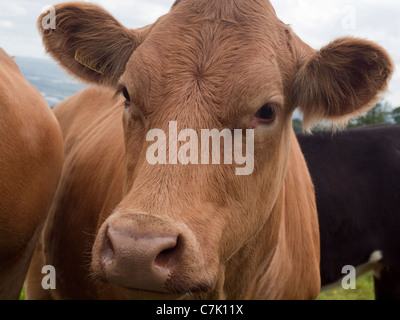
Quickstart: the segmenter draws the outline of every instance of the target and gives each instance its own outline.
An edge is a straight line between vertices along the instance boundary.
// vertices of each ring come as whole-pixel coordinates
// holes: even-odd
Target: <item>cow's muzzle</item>
[[[98,278],[116,286],[131,290],[140,290],[157,293],[180,294],[210,291],[214,284],[215,278],[206,267],[203,255],[193,233],[182,223],[171,223],[158,217],[144,214],[130,214],[116,213],[106,220],[98,233],[93,250],[92,269]]]

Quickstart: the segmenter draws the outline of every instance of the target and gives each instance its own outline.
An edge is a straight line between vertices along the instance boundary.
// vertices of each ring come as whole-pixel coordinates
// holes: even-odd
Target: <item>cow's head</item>
[[[341,121],[365,110],[385,88],[392,71],[391,60],[383,49],[368,41],[350,38],[336,40],[319,51],[313,50],[299,39],[290,28],[278,19],[268,0],[177,0],[169,13],[151,25],[137,30],[129,30],[98,6],[82,3],[69,3],[56,6],[56,29],[41,29],[46,50],[71,73],[88,82],[110,87],[121,93],[120,107],[124,109],[123,121],[126,151],[126,161],[123,199],[109,217],[103,217],[93,249],[92,269],[101,278],[130,292],[141,290],[162,294],[176,294],[208,292],[215,288],[231,258],[255,236],[267,222],[276,205],[285,178],[292,134],[291,122],[293,111],[300,106],[307,124],[322,119]],[[248,176],[237,176],[236,165],[150,164],[145,154],[154,142],[146,141],[147,132],[155,128],[163,130],[169,139],[170,121],[176,121],[179,130],[191,129],[201,137],[201,129],[229,129],[254,129],[254,171]],[[167,144],[165,152],[178,153]]]

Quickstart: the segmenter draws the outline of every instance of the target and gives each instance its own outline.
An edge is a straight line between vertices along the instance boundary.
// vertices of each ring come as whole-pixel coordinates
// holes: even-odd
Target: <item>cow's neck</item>
[[[303,156],[296,138],[293,132],[288,167],[282,190],[268,220],[258,234],[230,260],[225,270],[223,286],[217,287],[214,298],[241,299],[278,299],[284,297],[291,297],[295,299],[305,299],[312,298],[306,295],[312,292],[319,292],[320,283],[314,279],[319,279],[319,233],[314,188]],[[303,288],[296,292],[293,288]]]

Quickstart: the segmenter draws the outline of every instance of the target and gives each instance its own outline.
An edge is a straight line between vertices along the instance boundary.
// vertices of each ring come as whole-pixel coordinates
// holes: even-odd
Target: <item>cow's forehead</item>
[[[218,5],[214,8],[205,2],[183,0],[172,11],[157,21],[142,44],[132,56],[127,66],[123,81],[138,87],[134,91],[149,94],[149,87],[166,98],[170,95],[174,96],[174,103],[180,103],[175,99],[181,99],[195,98],[199,101],[207,96],[200,94],[207,91],[210,104],[217,105],[226,105],[233,92],[238,92],[243,99],[243,89],[251,84],[256,89],[258,85],[268,83],[274,93],[281,87],[277,56],[283,54],[282,46],[287,49],[285,41],[287,28],[265,4],[263,13],[245,5],[243,10],[238,10],[237,6],[232,6],[215,16],[215,11],[227,6]],[[252,92],[248,92],[250,99],[258,99]],[[234,5],[236,1],[228,1]]]
[[[222,19],[236,21],[245,18],[244,16],[254,13],[271,15],[272,16],[276,16],[274,9],[269,0],[223,0],[225,1],[217,0],[177,0],[172,7],[172,11],[176,10],[180,10],[186,13],[193,13],[201,15],[204,17]]]
[[[158,63],[154,61],[161,69],[167,71],[170,67],[176,73],[185,71],[194,73],[198,77],[204,76],[206,70],[213,67],[214,71],[231,68],[233,64],[240,63],[240,60],[250,60],[255,55],[271,61],[273,56],[284,53],[288,36],[287,31],[288,27],[277,18],[274,10],[269,1],[221,0],[182,0],[176,2],[170,12],[161,18],[153,25],[141,46],[137,51],[142,52],[153,59],[159,59]]]
[[[239,116],[237,112],[239,107],[246,114],[245,107],[254,108],[259,107],[273,97],[278,98],[282,93],[282,77],[278,66],[276,55],[269,51],[261,52],[256,52],[248,47],[243,47],[232,53],[229,49],[223,48],[213,50],[211,44],[208,50],[199,50],[194,54],[191,49],[196,48],[196,44],[191,45],[187,43],[183,46],[166,46],[158,42],[151,41],[146,43],[133,54],[127,65],[126,71],[122,78],[123,83],[138,100],[137,104],[148,113],[153,113],[153,108],[156,113],[173,115],[170,110],[176,110],[179,105],[179,114],[184,116],[185,111],[191,113],[194,109],[201,110],[204,118],[209,114],[213,117],[217,116],[221,119],[231,118],[232,112]]]

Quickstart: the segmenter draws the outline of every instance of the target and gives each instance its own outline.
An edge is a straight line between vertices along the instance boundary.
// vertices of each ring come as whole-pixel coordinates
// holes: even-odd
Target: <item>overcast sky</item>
[[[322,1],[312,0],[271,0],[279,17],[286,23],[290,24],[296,33],[306,42],[317,49],[338,37],[346,35],[351,35],[369,39],[377,42],[387,49],[396,63],[397,69],[389,87],[390,93],[384,96],[393,106],[400,106],[400,0],[326,0]],[[0,0],[0,46],[12,55],[38,57],[46,57],[36,27],[36,20],[43,8],[61,1],[41,0]],[[140,27],[153,22],[162,14],[167,13],[174,0],[97,0],[89,2],[95,2],[106,8],[126,26],[132,28]]]

